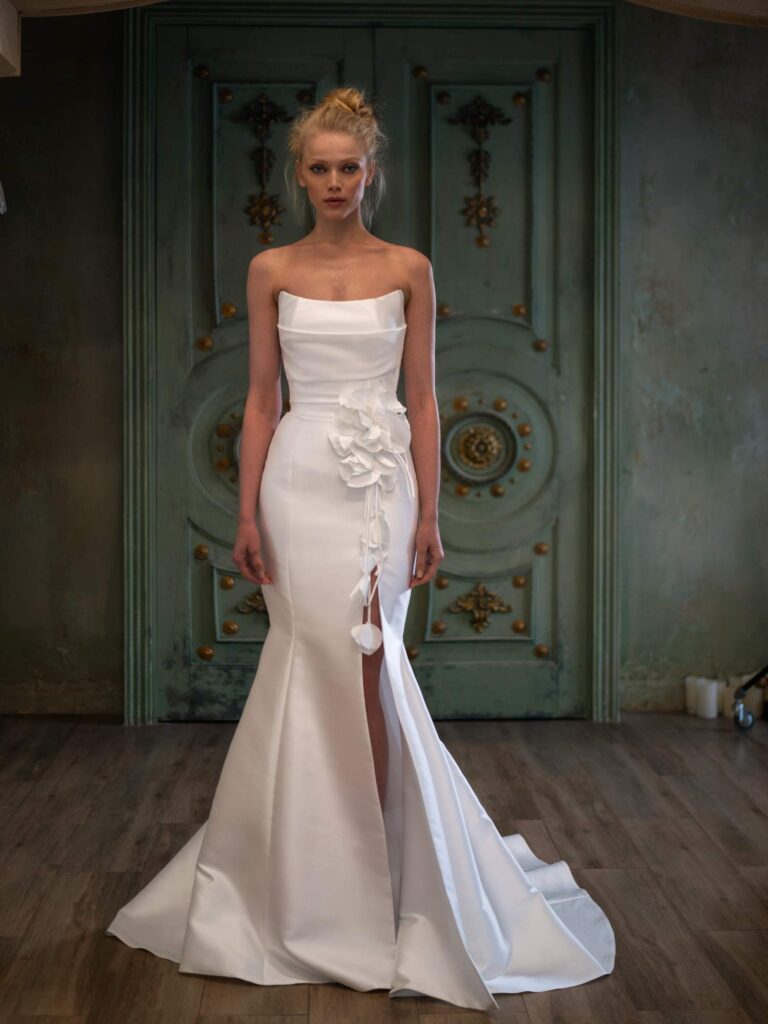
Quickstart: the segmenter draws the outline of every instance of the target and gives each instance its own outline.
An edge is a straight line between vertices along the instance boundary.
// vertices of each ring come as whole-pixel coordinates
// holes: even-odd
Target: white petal
[[[355,642],[365,654],[373,654],[381,645],[383,638],[382,632],[374,623],[366,622],[367,623],[357,625],[351,629],[351,634]]]

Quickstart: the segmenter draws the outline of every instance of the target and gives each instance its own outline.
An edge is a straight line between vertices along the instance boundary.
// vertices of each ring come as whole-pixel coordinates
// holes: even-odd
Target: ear
[[[301,187],[307,188],[306,183],[303,179],[301,168],[301,164],[300,160],[296,159],[294,163],[295,172],[297,180]]]
[[[368,186],[372,183],[376,168],[376,164],[375,161],[371,161],[366,178],[365,185]]]

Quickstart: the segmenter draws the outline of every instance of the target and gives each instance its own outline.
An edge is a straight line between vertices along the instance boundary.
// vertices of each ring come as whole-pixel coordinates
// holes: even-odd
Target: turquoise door
[[[389,198],[373,230],[386,239],[418,247],[433,260],[438,298],[437,381],[443,436],[440,514],[446,558],[433,585],[414,590],[406,636],[409,655],[433,714],[438,717],[590,715],[590,435],[592,275],[592,131],[590,35],[580,30],[196,26],[160,25],[156,55],[157,549],[154,646],[157,718],[237,719],[252,679],[269,623],[260,589],[239,577],[231,560],[237,509],[239,431],[247,384],[246,270],[251,256],[265,246],[290,243],[310,229],[290,213],[282,173],[286,125],[298,109],[341,81],[365,87],[376,97],[390,138]]]

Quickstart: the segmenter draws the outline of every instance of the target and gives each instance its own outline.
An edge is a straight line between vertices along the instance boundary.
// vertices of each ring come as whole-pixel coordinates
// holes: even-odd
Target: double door
[[[312,228],[292,213],[283,176],[287,128],[294,114],[340,83],[364,87],[373,99],[388,136],[387,195],[372,230],[387,240],[416,247],[429,256],[434,268],[438,304],[436,374],[442,429],[441,532],[446,556],[434,581],[413,591],[406,631],[407,651],[434,717],[590,716],[592,685],[591,504],[593,287],[593,78],[591,34],[581,29],[543,29],[183,25],[159,24],[155,51],[156,243],[156,581],[153,655],[156,717],[168,720],[237,719],[250,686],[269,623],[261,589],[239,576],[231,559],[237,517],[240,428],[247,387],[246,270],[251,257],[265,247],[293,242]]]

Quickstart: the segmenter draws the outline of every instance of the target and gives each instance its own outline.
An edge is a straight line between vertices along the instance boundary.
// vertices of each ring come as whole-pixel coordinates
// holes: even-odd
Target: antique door
[[[269,622],[259,589],[238,575],[231,560],[237,509],[239,428],[247,386],[246,270],[251,256],[265,246],[287,244],[310,230],[291,212],[282,175],[286,125],[295,112],[340,82],[364,86],[377,99],[390,140],[388,196],[373,231],[391,241],[416,246],[433,260],[438,299],[437,383],[443,431],[441,525],[446,557],[436,582],[413,593],[406,640],[415,671],[435,717],[589,715],[590,513],[591,111],[589,35],[579,30],[454,29],[291,26],[158,26],[156,61],[157,204],[156,208],[157,584],[154,600],[157,719],[236,719],[251,684]]]

